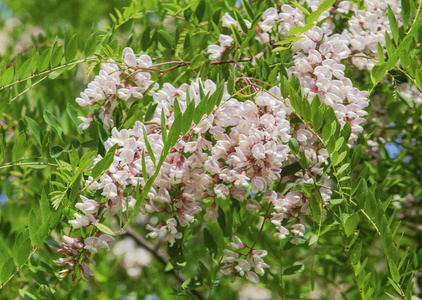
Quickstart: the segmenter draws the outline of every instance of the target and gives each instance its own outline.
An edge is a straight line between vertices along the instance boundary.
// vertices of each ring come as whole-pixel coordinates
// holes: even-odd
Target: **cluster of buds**
[[[161,236],[165,235],[170,245],[171,248],[175,242],[175,239],[181,239],[183,235],[182,234],[182,233],[177,231],[177,224],[178,224],[175,218],[169,218],[166,223],[168,225],[160,224],[155,227],[149,224],[145,227],[151,231],[151,232],[146,235],[146,237],[157,238]]]
[[[81,276],[84,280],[88,280],[87,279],[86,275],[93,276],[93,273],[90,268],[88,264],[97,264],[90,257],[90,252],[84,254],[84,243],[82,243],[83,237],[79,236],[72,238],[68,236],[63,236],[64,243],[61,244],[61,248],[57,252],[57,253],[66,255],[66,258],[60,258],[52,262],[58,266],[63,266],[67,265],[67,268],[59,272],[59,278],[64,278],[72,271],[77,267],[79,269]],[[73,279],[77,278],[76,277],[76,272],[73,273]]]
[[[221,272],[222,274],[227,275],[234,274],[233,281],[239,276],[243,276],[247,279],[253,283],[258,283],[259,279],[258,275],[263,276],[265,272],[263,268],[270,268],[270,266],[263,261],[263,257],[267,256],[267,251],[263,250],[258,250],[247,247],[237,236],[232,236],[232,242],[227,244],[233,250],[226,249],[223,251],[225,255],[223,262],[227,264],[222,267]],[[246,248],[250,249],[247,254],[242,254],[240,251]]]

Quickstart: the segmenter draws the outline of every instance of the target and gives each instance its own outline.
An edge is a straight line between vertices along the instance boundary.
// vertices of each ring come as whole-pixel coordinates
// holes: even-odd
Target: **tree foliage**
[[[0,292],[1,298],[58,299],[142,297],[231,299],[244,294],[247,288],[262,289],[270,298],[291,299],[316,297],[320,299],[407,299],[421,295],[420,207],[422,190],[420,154],[422,104],[421,34],[422,18],[420,3],[414,0],[390,1],[236,1],[228,0],[171,1],[83,2],[74,0],[72,9],[56,8],[42,27],[40,14],[52,0],[35,7],[23,1],[5,1],[1,35],[7,34],[0,59],[0,177]],[[50,24],[57,14],[61,26]],[[29,43],[24,38],[39,31]]]

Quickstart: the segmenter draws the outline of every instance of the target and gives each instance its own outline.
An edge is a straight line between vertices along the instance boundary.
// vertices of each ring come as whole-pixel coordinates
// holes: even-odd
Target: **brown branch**
[[[123,231],[122,231],[120,235],[125,235],[130,237],[137,243],[153,255],[159,262],[165,266],[169,263],[169,260],[164,256],[158,253],[157,249],[142,236],[135,232],[131,226],[127,226],[127,228]],[[175,277],[178,281],[182,282],[186,281],[186,277],[178,271],[173,269],[167,272]],[[194,289],[189,291],[202,300],[206,299],[204,295],[199,291]],[[123,226],[126,224],[123,220]]]

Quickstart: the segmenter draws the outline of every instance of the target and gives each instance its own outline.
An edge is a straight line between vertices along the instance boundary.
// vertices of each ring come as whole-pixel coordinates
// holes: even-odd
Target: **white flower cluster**
[[[329,22],[324,22],[321,27],[315,26],[311,29],[303,34],[301,39],[292,44],[292,50],[296,53],[294,56],[294,65],[287,71],[299,78],[303,85],[305,94],[310,102],[317,94],[321,101],[329,107],[332,107],[342,127],[349,121],[352,131],[349,142],[356,140],[357,136],[362,130],[361,124],[366,119],[362,118],[368,113],[363,109],[369,105],[368,92],[360,90],[354,87],[351,80],[344,76],[345,67],[341,60],[348,58],[350,51],[348,47],[348,42],[344,40],[342,36],[338,34],[332,34]],[[280,14],[284,30],[289,30],[294,27],[304,25],[304,15],[300,10],[289,5],[282,5],[281,10],[284,12]],[[323,12],[316,22],[323,20],[329,16],[329,12]],[[314,10],[318,9],[316,4],[308,1],[308,5]]]
[[[262,43],[268,43],[270,40],[270,35],[269,33],[272,29],[275,23],[278,18],[277,11],[274,7],[266,10],[263,14],[261,18],[262,22],[258,22],[258,27],[256,31],[256,39]],[[219,59],[227,49],[231,47],[233,42],[233,38],[232,35],[228,35],[220,34],[219,39],[220,46],[213,44],[208,46],[208,53],[210,54],[209,58],[213,60]],[[243,33],[241,28],[236,20],[227,13],[222,17],[222,26],[231,29],[231,24],[238,28],[241,33]],[[251,27],[251,22],[245,19],[244,21],[248,29],[252,28]]]
[[[228,275],[232,274],[236,276],[243,276],[247,279],[253,283],[258,283],[259,279],[258,275],[263,276],[265,272],[263,268],[270,268],[270,266],[264,262],[263,257],[267,256],[267,251],[263,250],[250,249],[247,254],[242,254],[238,252],[248,247],[236,236],[232,236],[232,243],[227,244],[233,251],[226,249],[224,251],[225,257],[222,263],[228,263],[221,268],[221,274]]]
[[[324,169],[328,164],[329,153],[320,144],[317,136],[306,125],[290,122],[295,115],[288,98],[284,99],[279,87],[275,86],[268,90],[258,88],[249,99],[236,100],[225,89],[219,106],[197,124],[191,124],[190,129],[170,150],[141,208],[142,213],[158,213],[164,221],[155,226],[147,225],[148,237],[154,238],[163,237],[172,245],[183,236],[179,227],[187,227],[198,218],[214,223],[219,218],[217,201],[241,201],[249,211],[264,212],[268,207],[268,218],[276,228],[275,236],[280,239],[291,238],[291,242],[297,244],[302,243],[306,228],[300,216],[312,215],[307,194],[294,189],[300,184],[323,184],[330,179]],[[192,101],[197,108],[204,95],[211,95],[216,92],[217,86],[212,80],[198,80],[175,87],[169,83],[154,86],[150,94],[157,106],[151,121],[146,125],[138,121],[133,128],[118,130],[113,127],[110,138],[105,143],[106,151],[118,144],[111,166],[96,180],[90,176],[86,182],[91,190],[100,190],[104,201],[98,202],[84,197],[76,206],[85,216],[74,213],[75,219],[68,222],[76,229],[93,225],[99,218],[96,214],[101,213],[105,218],[134,207],[137,187],[142,192],[146,184],[145,173],[150,177],[155,173],[156,165],[164,148],[163,133],[169,130],[175,119],[176,106],[184,113]],[[317,95],[321,102],[332,108],[342,127],[348,122],[353,130],[348,143],[354,142],[361,131],[368,102],[368,93],[355,88],[349,78],[345,77],[343,60],[348,58],[351,52],[350,43],[339,34],[333,34],[329,27],[333,23],[329,20],[302,34],[302,38],[292,44],[294,65],[288,69],[289,77],[295,75],[300,81],[309,102]],[[146,71],[153,66],[150,58],[144,54],[137,59],[131,49],[127,48],[123,51],[122,64],[110,61],[103,65],[100,73],[76,101],[83,106],[92,105],[103,109],[101,115],[105,128],[112,127],[111,114],[118,100],[129,101],[140,99],[153,83],[150,73]],[[251,249],[246,255],[238,252],[246,247],[238,237],[233,237],[232,250],[225,250],[227,264],[223,269],[223,273],[244,276],[252,282],[259,282],[258,275],[264,275],[263,268],[270,267],[261,260],[266,255],[266,251]],[[270,40],[274,25],[278,24],[278,34],[285,35],[292,27],[305,25],[305,18],[301,10],[293,6],[284,4],[278,12],[274,7],[265,11],[256,33],[259,41],[266,43]],[[282,169],[298,162],[298,157],[292,154],[287,144],[293,136],[300,144],[300,149],[310,160],[310,167],[281,178]],[[211,45],[207,48],[211,59],[218,59],[224,51],[232,46],[233,38],[227,35],[219,35],[220,45]],[[105,235],[86,238],[83,248],[91,252],[101,248],[107,248],[112,241]],[[229,29],[232,24],[240,29],[236,20],[225,14],[221,24]],[[331,190],[318,188],[325,205],[330,200]],[[289,183],[283,194],[274,190],[274,182]],[[307,0],[308,7],[315,11],[321,3],[316,0]],[[329,18],[329,12],[324,12],[316,22]],[[92,114],[89,121],[84,119],[81,128],[88,128]],[[103,158],[99,155],[95,160],[94,165]],[[249,28],[250,22],[244,21]]]
[[[132,97],[135,99],[141,99],[143,95],[154,82],[151,79],[151,74],[148,72],[140,72],[141,70],[150,68],[152,64],[151,58],[147,55],[142,55],[138,58],[134,55],[133,50],[129,48],[125,48],[122,55],[122,64],[118,64],[114,60],[110,59],[105,63],[101,63],[101,69],[99,73],[83,92],[80,93],[80,97],[76,98],[76,102],[81,106],[93,106],[97,109],[103,109],[99,116],[103,123],[105,128],[112,128],[114,125],[114,120],[112,114],[118,100],[128,101]],[[83,122],[80,126],[83,130],[87,129],[93,120],[94,113],[91,113],[87,118],[83,117],[78,118]],[[152,94],[154,89],[158,88],[158,84],[154,86],[150,93]]]
[[[399,27],[403,25],[401,14],[401,0],[365,0],[363,5],[366,10],[358,9],[357,5],[353,4],[349,1],[343,1],[339,3],[337,11],[340,13],[353,13],[348,23],[348,28],[343,31],[341,35],[342,40],[348,44],[353,53],[356,57],[352,57],[352,62],[357,68],[371,70],[375,64],[374,60],[364,57],[369,56],[377,58],[377,48],[378,42],[384,49],[386,44],[385,37],[385,31],[392,37],[392,33],[387,14],[387,8],[390,7],[396,18]]]

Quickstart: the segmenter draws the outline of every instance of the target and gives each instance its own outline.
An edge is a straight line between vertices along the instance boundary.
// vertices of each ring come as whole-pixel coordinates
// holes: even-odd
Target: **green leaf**
[[[416,83],[419,88],[422,88],[422,72],[418,69],[416,69],[415,77]]]
[[[327,11],[335,2],[337,0],[327,0],[321,3],[321,4],[316,11],[312,12],[309,16],[306,17],[306,24],[312,23],[316,21],[318,21],[317,20],[323,12]]]
[[[310,160],[308,156],[304,153],[300,153],[299,156],[299,162],[300,166],[304,169],[308,169],[310,166]]]
[[[344,229],[345,233],[348,237],[354,232],[357,227],[359,220],[359,215],[356,213],[347,218],[346,222],[345,220]]]
[[[300,265],[295,265],[291,267],[287,268],[283,271],[283,275],[290,275],[302,273],[305,269],[305,266],[302,264],[298,264]]]
[[[181,132],[182,114],[180,113],[175,116],[175,119],[170,129],[168,137],[168,143],[170,147],[173,147],[177,142],[179,138]]]
[[[45,111],[44,110],[43,116],[46,123],[51,126],[51,127],[57,134],[62,141],[63,141],[63,132],[55,116],[50,113],[51,112]]]
[[[197,54],[191,61],[191,63],[189,67],[190,69],[195,70],[199,68],[202,64],[204,61],[204,56],[201,54]]]
[[[205,13],[206,7],[206,2],[203,0],[201,0],[196,8],[195,12],[196,18],[197,18],[199,23],[202,22]]]
[[[342,146],[344,142],[344,138],[342,137],[341,137],[335,142],[335,146],[334,151],[335,152],[339,151]]]
[[[341,168],[337,170],[337,174],[340,174],[348,168],[350,164],[348,163],[345,164],[340,167]]]
[[[224,83],[222,80],[218,86],[216,90],[209,98],[207,102],[206,109],[206,114],[210,115],[213,110],[214,110],[215,106],[219,104],[224,93]]]
[[[337,165],[342,162],[345,157],[346,157],[347,153],[347,151],[344,151],[338,155],[336,160],[334,156],[333,155],[332,162],[332,163],[334,166]],[[338,152],[334,153],[337,154],[337,153]]]
[[[394,282],[391,278],[387,277],[388,279],[388,280],[393,287],[400,296],[402,293],[396,282]],[[393,299],[397,299],[398,300],[398,299],[390,295]]]
[[[233,25],[235,24],[230,24],[232,33],[233,33],[233,36],[236,42],[240,45],[242,44],[242,40],[243,41],[239,31],[236,26]]]
[[[48,198],[47,194],[43,188],[43,190],[41,195],[40,204],[41,210],[42,222],[44,222],[49,219],[49,218],[51,211],[50,206],[50,202]]]
[[[402,10],[401,15],[402,13],[403,26],[406,27],[410,24],[410,1],[412,0],[401,0],[401,8]]]
[[[170,259],[170,262],[173,266],[175,270],[182,270],[186,265],[187,264],[186,261],[183,256],[179,255],[176,256]]]
[[[115,235],[115,233],[107,226],[101,223],[93,223],[94,226],[102,232],[106,234],[113,235]]]
[[[314,220],[319,224],[321,224],[321,215],[322,211],[321,207],[321,203],[317,197],[313,193],[309,199],[309,206],[311,210]]]
[[[161,131],[162,135],[163,143],[166,144],[167,138],[167,134],[166,119],[164,114],[164,110],[162,110],[161,113]]]
[[[118,146],[118,144],[115,144],[114,146],[110,148],[106,155],[93,167],[92,172],[92,176],[94,179],[98,177],[103,171],[109,168],[112,163],[114,159],[115,152]]]
[[[23,79],[28,77],[31,75],[32,69],[32,59],[29,59],[25,61],[20,68],[17,75],[19,79]]]
[[[303,38],[303,36],[301,36],[291,35],[286,37],[282,40],[275,43],[273,44],[279,46],[281,45],[290,44],[295,42]]]
[[[51,56],[50,63],[52,67],[55,67],[60,64],[61,61],[63,56],[63,46],[58,46],[60,47],[54,48],[56,49],[52,48],[53,52],[52,50]]]
[[[330,123],[326,123],[323,128],[322,133],[322,135],[321,136],[324,141],[328,141],[331,136],[333,133],[331,131],[331,125]]]
[[[377,54],[378,60],[380,63],[384,63],[385,62],[384,57],[384,53],[382,45],[381,45],[379,41],[377,47]]]
[[[29,131],[31,132],[38,143],[39,145],[43,145],[41,143],[41,131],[39,126],[37,122],[34,121],[34,120],[27,116],[25,116],[25,117]]]
[[[248,32],[248,28],[242,16],[239,11],[235,9],[234,12],[235,17],[240,26],[240,27],[245,34],[249,33]]]
[[[151,120],[155,112],[156,108],[158,104],[156,103],[152,103],[149,105],[144,117],[144,121],[147,122]]]
[[[390,273],[392,277],[393,280],[397,283],[401,282],[400,281],[400,274],[398,269],[395,263],[390,259],[388,262]]]
[[[190,46],[190,34],[188,33],[185,37],[183,45],[183,50],[185,55],[189,52]]]
[[[234,90],[235,81],[235,77],[236,71],[235,70],[231,70],[230,76],[227,83],[227,92],[231,95],[233,94]]]
[[[213,237],[210,232],[207,228],[204,228],[203,235],[204,233],[204,243],[207,251],[208,250],[212,255],[216,255],[217,249],[217,245]]]
[[[244,8],[247,15],[250,20],[254,20],[254,14],[253,10],[251,6],[247,0],[242,0],[242,7]]]
[[[0,279],[1,282],[6,282],[13,273],[14,269],[14,262],[12,257],[10,257],[4,264],[1,270],[1,274]]]
[[[145,127],[143,127],[143,132],[144,142],[146,146],[149,156],[152,161],[155,167],[156,165],[156,161],[155,156],[148,139]]]
[[[390,26],[393,36],[394,40],[396,43],[397,46],[399,43],[399,31],[398,24],[393,11],[391,9],[390,5],[388,5],[388,17]]]
[[[74,34],[70,39],[66,46],[65,53],[65,58],[67,62],[72,61],[70,60],[74,59],[77,54],[78,49],[77,42],[77,34]]]
[[[27,149],[27,145],[26,136],[25,132],[22,132],[17,138],[15,141],[14,146],[13,144],[12,158],[13,162],[18,161],[23,158],[25,154]]]
[[[361,145],[358,145],[353,152],[350,164],[351,164],[351,169],[353,170],[357,165],[360,161],[362,152],[362,148]]]
[[[388,70],[387,67],[387,63],[376,63],[371,72],[371,80],[374,85],[376,85],[386,74]],[[389,62],[391,59],[392,58],[389,58]]]
[[[292,154],[298,154],[299,152],[299,150],[300,146],[298,141],[294,138],[290,138],[290,141],[289,139],[288,145]]]
[[[80,123],[80,119],[78,119],[78,114],[74,107],[69,103],[68,102],[66,109],[66,111],[72,121],[75,126],[76,130],[77,130],[78,134],[82,134],[83,132],[79,127]]]
[[[400,53],[400,60],[401,66],[405,69],[407,69],[408,68],[410,64],[410,60],[408,51],[405,49],[403,49]]]
[[[281,173],[280,172],[281,177],[283,177],[295,174],[296,173],[301,170],[302,170],[302,168],[299,163],[300,162],[296,162],[287,166],[283,167]]]
[[[144,30],[144,31],[141,38],[141,47],[143,51],[147,51],[151,43],[150,33],[151,29],[151,27],[149,24]]]
[[[195,276],[195,277],[187,279],[181,286],[183,290],[191,290],[199,288],[201,285],[202,287],[202,278]]]
[[[19,293],[22,298],[23,296],[23,299],[28,300],[37,300],[38,298],[32,294],[27,291],[20,289],[19,288]]]
[[[159,30],[158,33],[158,39],[162,46],[166,47],[164,48],[172,49],[173,45],[173,40],[171,35],[167,32],[163,30]]]
[[[39,226],[37,218],[33,210],[32,209],[30,213],[29,224],[29,234],[33,245],[36,246],[38,243],[38,238],[36,234],[37,231]]]
[[[314,27],[314,23],[313,25],[312,23],[307,25],[302,27],[303,26],[298,26],[294,27],[289,31],[289,35],[301,34],[308,31]]]
[[[15,255],[16,259],[17,265],[20,266],[24,265],[28,259],[29,256],[32,248],[31,247],[31,242],[30,238],[26,238],[28,239],[25,239],[19,248],[19,249]]]
[[[188,132],[192,125],[193,116],[194,116],[195,105],[195,101],[191,101],[188,106],[186,110],[183,115],[181,131],[182,135],[184,135]]]
[[[42,71],[46,70],[48,66],[50,61],[51,53],[50,49],[46,49],[40,57],[38,61],[38,68],[37,66],[38,71],[42,72]]]
[[[84,51],[85,57],[90,57],[96,51],[97,45],[97,36],[95,32],[94,32],[90,34],[85,43],[84,47]]]
[[[1,79],[1,84],[4,86],[10,84],[12,82],[14,74],[14,68],[15,67],[11,66],[2,74]]]

